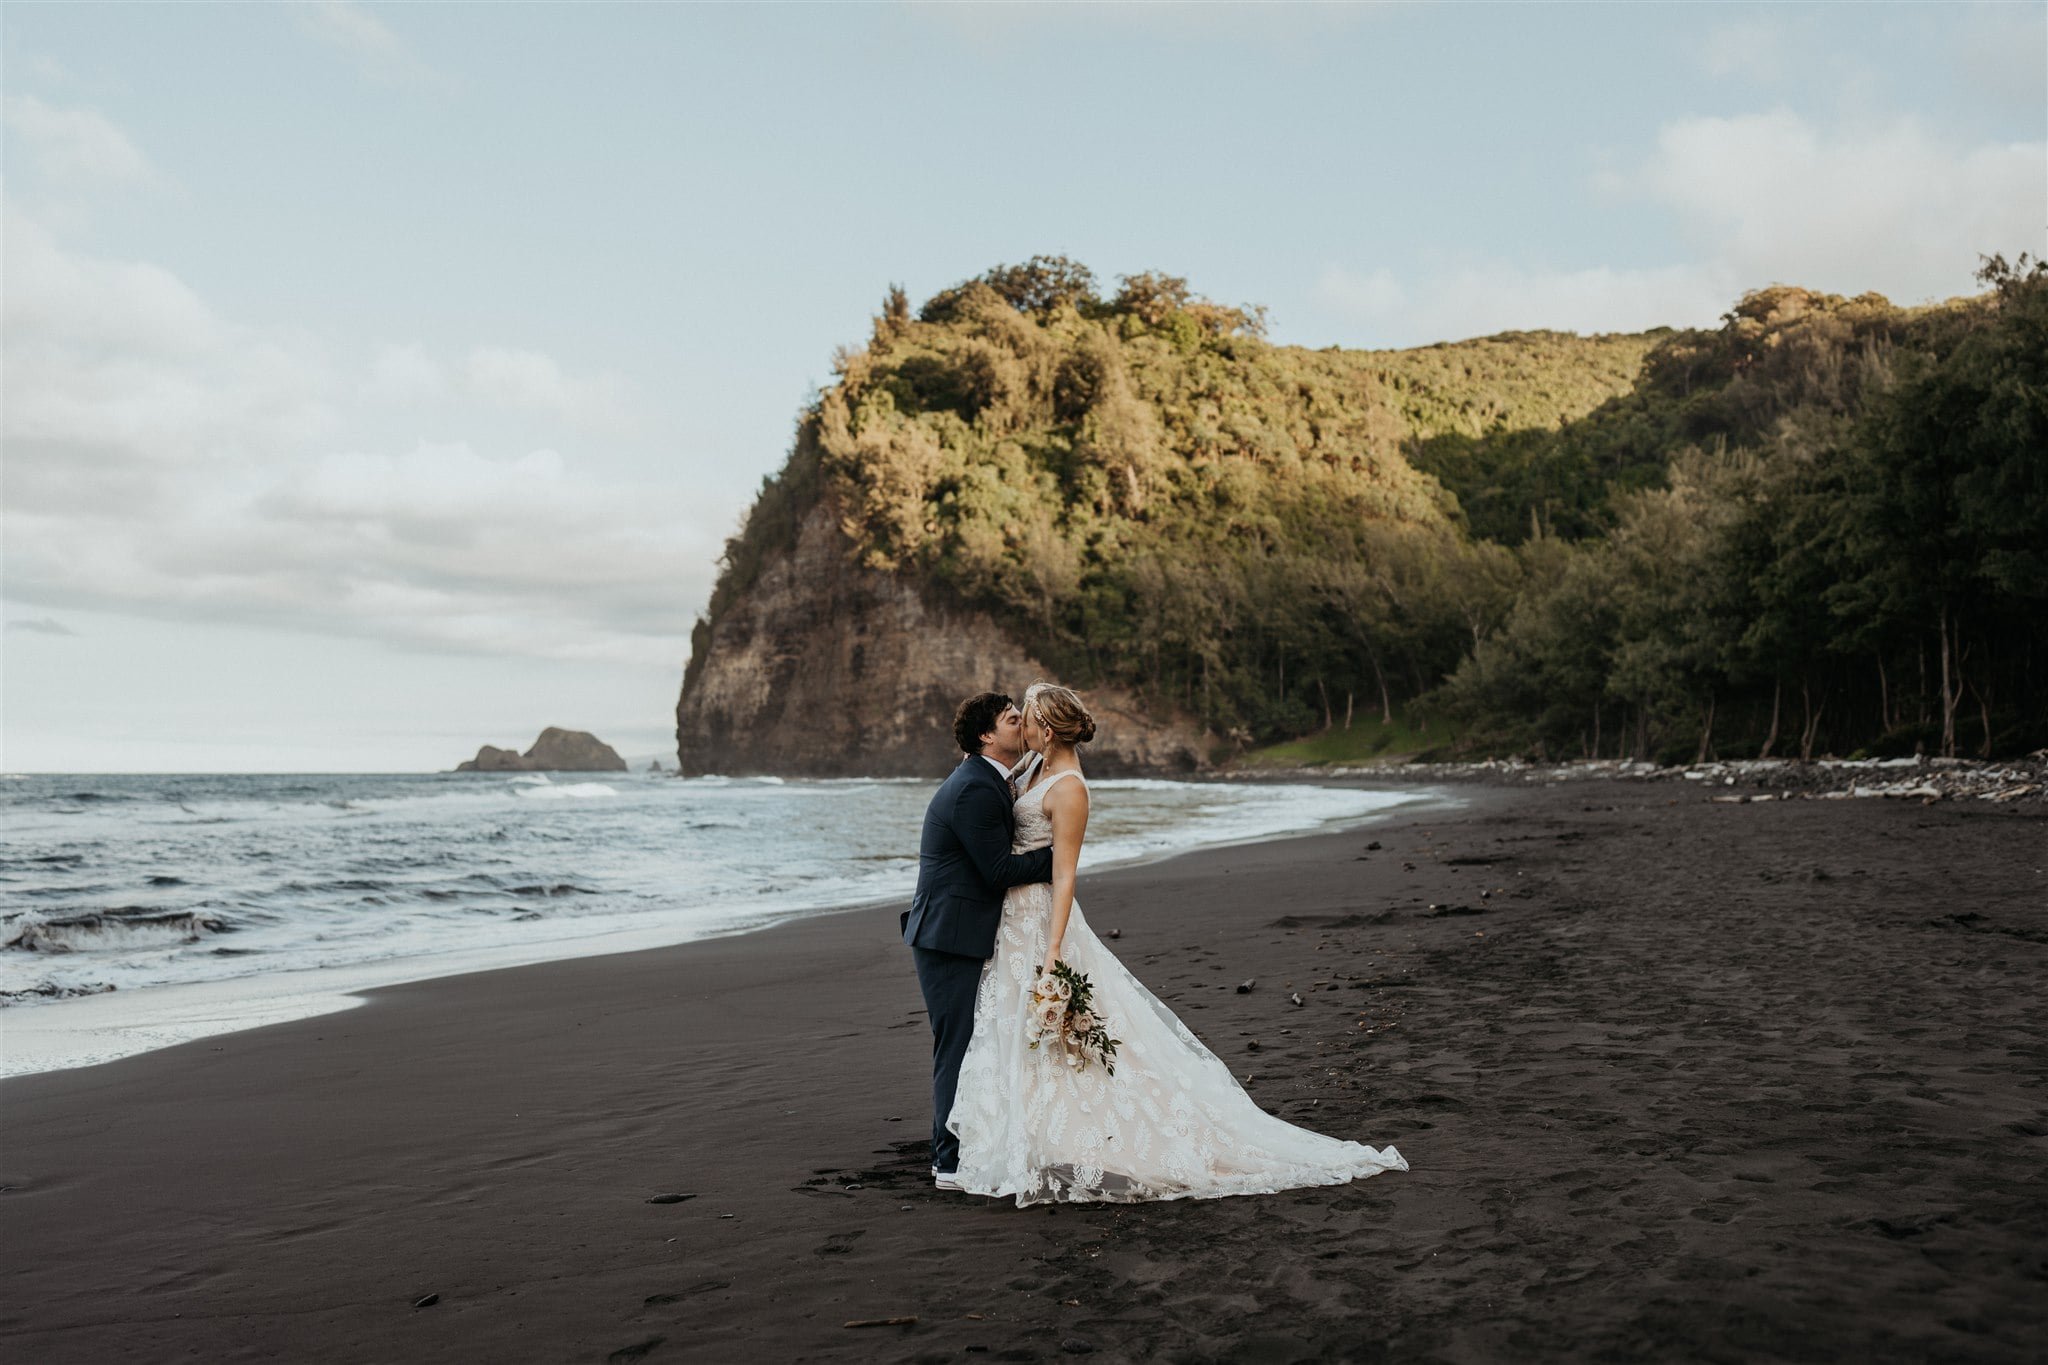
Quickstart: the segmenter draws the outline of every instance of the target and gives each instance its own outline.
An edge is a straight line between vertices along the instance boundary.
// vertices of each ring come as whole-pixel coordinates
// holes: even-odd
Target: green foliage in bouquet
[[[1084,1063],[1090,1060],[1100,1061],[1110,1076],[1115,1072],[1114,1057],[1121,1042],[1109,1034],[1107,1022],[1094,1012],[1092,1000],[1093,985],[1090,978],[1059,960],[1033,994],[1033,1011],[1056,1002],[1063,1005],[1056,1028],[1038,1033],[1028,1045],[1034,1051],[1049,1038],[1056,1041],[1064,1055]],[[1064,986],[1068,992],[1064,1000],[1046,986],[1047,979]]]

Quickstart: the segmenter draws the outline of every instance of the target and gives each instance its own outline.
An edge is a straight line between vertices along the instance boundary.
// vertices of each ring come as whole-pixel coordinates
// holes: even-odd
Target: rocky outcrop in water
[[[474,759],[459,763],[455,772],[564,771],[569,772],[605,771],[623,772],[628,770],[626,762],[616,751],[590,733],[549,727],[543,730],[532,747],[523,754],[489,745],[482,746]]]
[[[708,629],[699,631],[676,712],[679,762],[684,775],[753,773],[801,776],[941,776],[959,759],[950,724],[961,699],[992,688],[1020,698],[1028,683],[1055,674],[1016,644],[992,615],[938,603],[909,578],[854,566],[834,519],[822,504],[805,516],[792,547],[773,559]],[[1098,723],[1097,739],[1086,751],[1089,769],[1098,774],[1175,774],[1206,769],[1207,740],[1193,728],[1149,721],[1128,698],[1108,689],[1084,692]]]

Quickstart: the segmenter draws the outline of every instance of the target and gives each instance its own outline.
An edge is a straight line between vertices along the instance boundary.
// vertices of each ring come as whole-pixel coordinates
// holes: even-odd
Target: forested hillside
[[[839,520],[851,563],[915,580],[921,591],[995,613],[1028,652],[1079,685],[1115,683],[1153,711],[1193,717],[1230,750],[1411,710],[1436,738],[1468,748],[1652,754],[1674,750],[2024,749],[2043,743],[2041,633],[2032,622],[2048,595],[2048,284],[2038,268],[1991,266],[1984,297],[1920,311],[1778,287],[1745,296],[1716,330],[1593,337],[1527,332],[1390,353],[1270,346],[1258,310],[1213,304],[1167,275],[1129,276],[1110,294],[1074,262],[1041,257],[944,291],[916,310],[894,289],[864,346],[836,357],[837,380],[803,417],[788,465],[764,484],[695,637],[694,676],[720,617],[821,503]]]
[[[1462,449],[1463,468],[1438,467],[1479,506],[1513,488],[1525,499],[1606,479],[1600,512],[1570,527],[1580,538],[1524,544],[1517,604],[1502,628],[1479,642],[1432,701],[1486,742],[1668,757],[1835,753],[2019,754],[2048,743],[2048,319],[2048,273],[1992,260],[1981,274],[1988,294],[1944,307],[1900,311],[1871,296],[1847,300],[1779,287],[1746,296],[1715,331],[1676,334],[1651,353],[1635,391],[1525,453]],[[1653,481],[1628,472],[1628,450],[1659,455]]]

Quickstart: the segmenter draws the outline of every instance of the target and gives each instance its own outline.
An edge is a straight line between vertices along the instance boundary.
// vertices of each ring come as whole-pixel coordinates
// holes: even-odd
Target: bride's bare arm
[[[1042,803],[1053,830],[1052,917],[1046,957],[1041,968],[1047,971],[1059,960],[1061,946],[1073,905],[1079,853],[1084,840],[1089,811],[1089,797],[1086,787],[1078,780],[1071,783],[1063,782],[1046,793]]]

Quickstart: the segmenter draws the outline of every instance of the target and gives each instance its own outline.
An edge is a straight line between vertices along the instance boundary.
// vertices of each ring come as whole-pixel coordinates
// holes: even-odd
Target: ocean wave
[[[14,935],[0,944],[0,948],[39,953],[63,953],[156,947],[197,942],[208,935],[232,932],[232,926],[221,917],[196,911],[155,912],[139,907],[125,907],[115,910],[58,918],[33,918],[19,922]]]
[[[44,1001],[102,994],[115,991],[117,987],[114,983],[100,982],[78,985],[68,985],[45,982],[34,987],[18,990],[0,991],[0,1005],[18,1004],[30,1001]]]
[[[176,825],[228,822],[267,825],[361,819],[366,816],[418,815],[430,818],[503,806],[506,787],[491,786],[452,790],[429,790],[392,794],[387,792],[346,794],[306,800],[240,799],[196,798],[169,802],[190,820],[171,819],[152,823]]]
[[[378,891],[390,889],[391,883],[382,880],[358,878],[339,878],[315,882],[296,880],[284,883],[281,890],[297,894],[304,894],[343,891]]]
[[[528,799],[587,799],[616,796],[618,790],[604,783],[583,782],[566,784],[550,784],[546,786],[531,786],[519,789],[518,796]]]
[[[80,897],[87,897],[122,894],[120,890],[110,883],[29,886],[10,892],[11,895],[30,899],[75,900]]]
[[[67,871],[73,870],[84,862],[84,855],[75,853],[59,853],[14,857],[0,857],[0,870],[18,868],[40,872]]]
[[[202,809],[181,801],[173,801],[178,810],[191,818],[186,820],[173,820],[153,821],[152,823],[175,825],[209,825],[235,823],[244,816],[223,814],[213,808]]]
[[[416,872],[422,869],[453,864],[466,865],[480,860],[461,856],[443,845],[415,849],[399,854],[362,856],[350,859],[344,866],[346,871],[352,874],[373,873],[379,872],[404,874]]]

